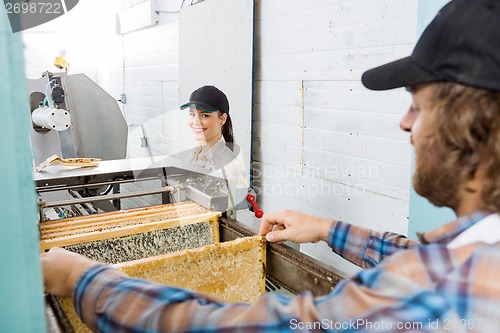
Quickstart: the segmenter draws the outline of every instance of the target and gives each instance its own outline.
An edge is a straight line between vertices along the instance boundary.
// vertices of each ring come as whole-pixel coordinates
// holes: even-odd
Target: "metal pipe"
[[[91,212],[89,213],[93,214],[97,213],[97,210],[94,208],[89,203],[85,203],[81,205],[85,207]],[[71,190],[69,191],[72,196],[76,198],[81,199],[83,198],[79,193],[73,190]]]
[[[159,193],[170,192],[176,189],[172,186],[168,186],[162,189],[141,191],[112,195],[103,196],[97,197],[87,197],[79,199],[68,200],[39,203],[41,208],[47,208],[67,205],[71,205],[84,203],[91,202],[104,201],[109,200],[126,198],[138,196],[158,194]]]
[[[99,187],[109,185],[120,184],[125,183],[136,182],[136,179],[126,179],[124,180],[117,180],[104,182],[84,184],[74,185],[57,185],[51,186],[37,187],[36,189],[38,193],[50,192],[51,191],[66,190],[77,189],[89,187]],[[150,177],[146,178],[141,178],[140,181],[156,180],[160,179],[157,177]]]
[[[74,205],[71,205],[72,209],[80,216],[85,216],[90,215],[84,208],[82,205],[78,204]]]

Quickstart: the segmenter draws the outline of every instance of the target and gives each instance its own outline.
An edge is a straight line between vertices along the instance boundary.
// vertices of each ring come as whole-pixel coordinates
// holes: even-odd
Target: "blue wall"
[[[408,236],[415,239],[415,232],[420,232],[433,229],[456,218],[455,212],[448,208],[438,208],[429,203],[426,199],[418,195],[412,187],[410,191],[409,224]],[[419,0],[418,19],[418,34],[420,35],[436,14],[449,0]],[[413,175],[414,169],[414,160],[413,158],[411,170]]]
[[[36,197],[32,175],[31,154],[29,139],[29,108],[23,63],[22,42],[19,33],[13,35],[3,4],[0,8],[0,111],[3,125],[0,131],[0,183],[2,187],[0,194],[0,263],[1,267],[0,282],[0,332],[17,333],[46,332],[43,296],[43,286],[39,254]]]

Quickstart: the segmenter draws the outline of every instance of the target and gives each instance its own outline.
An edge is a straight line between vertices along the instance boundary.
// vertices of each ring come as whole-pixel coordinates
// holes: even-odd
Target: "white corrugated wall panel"
[[[406,233],[409,201],[411,147],[408,136],[399,130],[398,124],[409,103],[409,96],[404,91],[370,92],[359,83],[362,72],[367,69],[409,54],[415,44],[417,5],[415,1],[384,0],[318,1],[256,0],[255,78],[254,99],[254,185],[259,193],[259,200],[264,210],[294,209],[313,214],[347,221],[371,228]],[[320,245],[301,245],[303,251],[348,272],[355,272],[354,268]]]
[[[177,139],[177,118],[178,104],[179,31],[178,14],[182,1],[178,0],[159,0],[159,24],[143,29],[131,32],[123,35],[123,52],[122,56],[123,78],[123,92],[128,100],[123,106],[124,115],[129,127],[129,136],[127,157],[131,158],[161,155],[169,155],[174,153]],[[122,208],[128,208],[161,203],[160,195],[122,200]],[[122,191],[136,191],[151,188],[151,183],[133,183],[122,187]],[[122,10],[126,9],[141,1],[129,1],[130,5],[118,9]],[[142,146],[144,136],[148,143],[147,147]]]

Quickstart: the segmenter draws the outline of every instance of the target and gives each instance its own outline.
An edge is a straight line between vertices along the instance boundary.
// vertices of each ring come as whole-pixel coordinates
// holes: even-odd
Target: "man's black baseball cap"
[[[194,106],[207,112],[220,111],[224,113],[229,113],[229,103],[227,98],[225,94],[220,90],[214,86],[210,86],[206,85],[197,89],[191,94],[188,102],[180,106],[180,109],[184,109],[191,106]]]
[[[365,87],[374,90],[384,90],[401,87],[413,86],[418,84],[442,81],[451,81],[478,88],[496,91],[500,91],[500,0],[453,0],[443,7],[422,34],[410,56],[372,69],[365,72],[362,77],[362,82]]]

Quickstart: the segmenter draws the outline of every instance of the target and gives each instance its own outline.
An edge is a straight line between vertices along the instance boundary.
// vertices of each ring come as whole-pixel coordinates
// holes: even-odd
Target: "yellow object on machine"
[[[67,70],[69,64],[68,63],[65,58],[61,56],[57,56],[54,61],[54,66],[58,67],[56,68]]]

